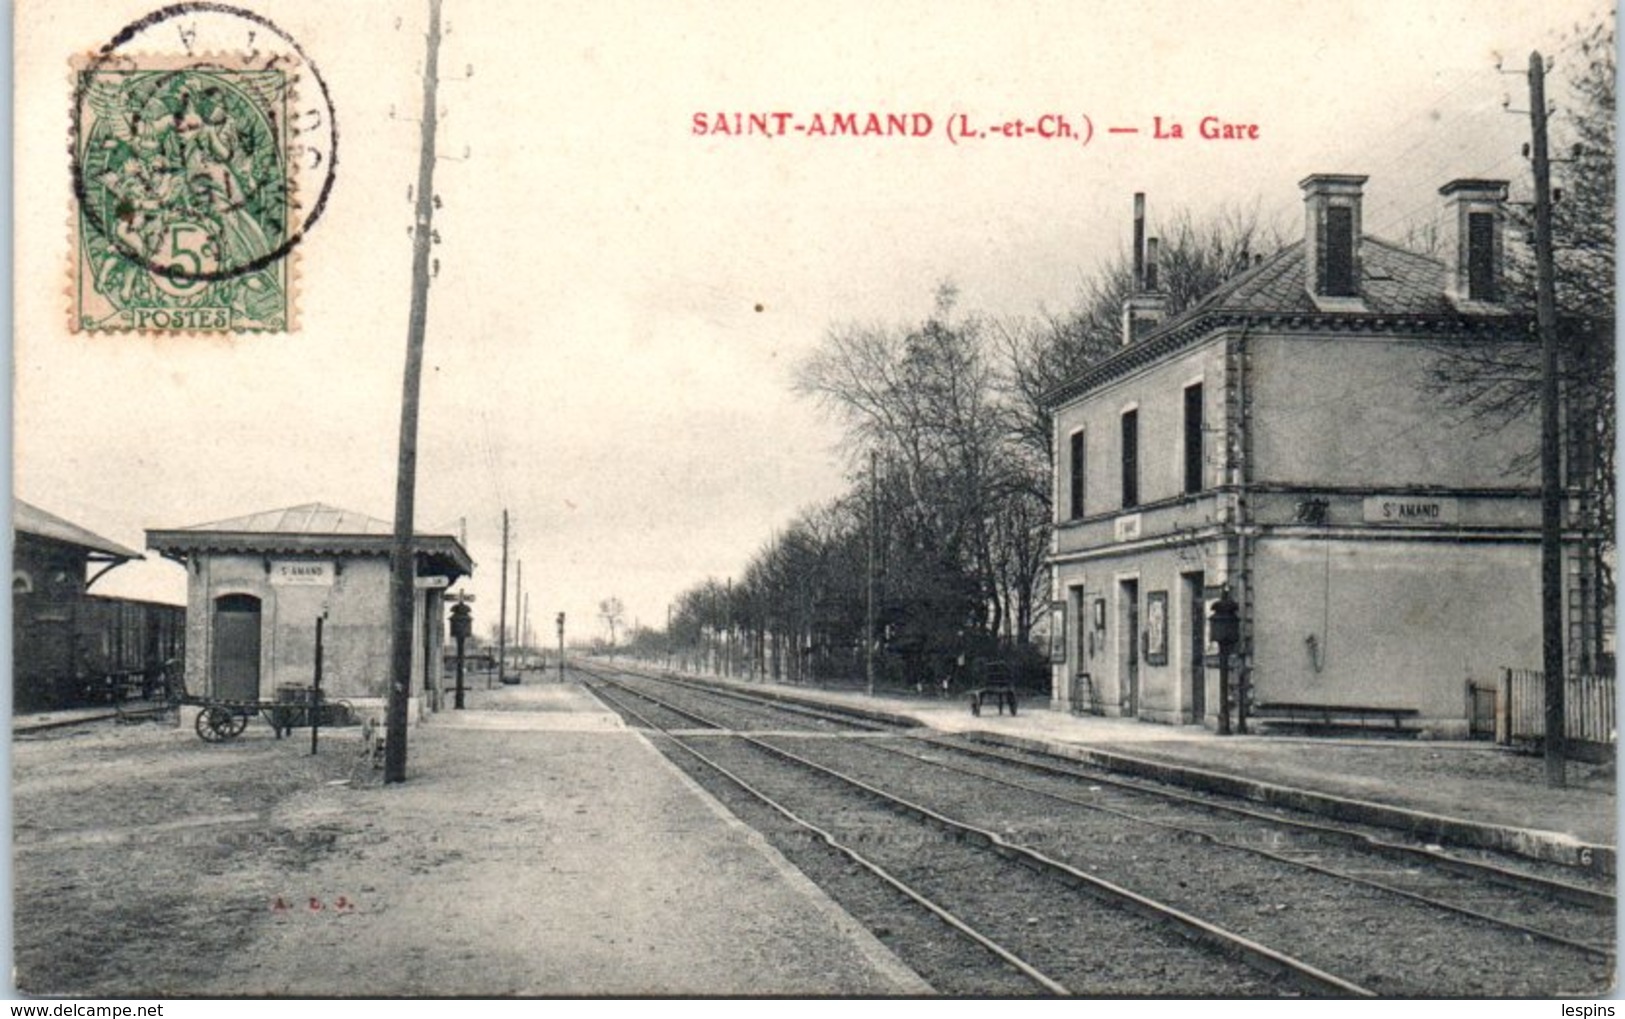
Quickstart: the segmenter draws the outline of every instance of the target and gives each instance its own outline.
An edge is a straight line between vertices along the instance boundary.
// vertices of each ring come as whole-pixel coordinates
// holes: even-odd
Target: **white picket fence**
[[[1570,740],[1610,746],[1617,744],[1616,685],[1614,675],[1571,675],[1565,685],[1565,735]],[[1505,668],[1503,672],[1498,698],[1497,741],[1504,743],[1542,739],[1545,734],[1545,692],[1544,673],[1538,670]]]

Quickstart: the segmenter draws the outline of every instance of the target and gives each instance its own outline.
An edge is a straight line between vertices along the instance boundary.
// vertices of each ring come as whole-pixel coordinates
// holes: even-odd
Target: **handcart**
[[[290,735],[295,728],[309,727],[315,721],[325,727],[352,724],[353,710],[347,701],[327,701],[322,690],[311,686],[285,685],[277,687],[275,700],[242,700],[191,695],[185,690],[184,679],[177,677],[172,683],[171,703],[177,706],[196,706],[201,708],[194,724],[198,736],[206,742],[223,742],[241,735],[255,716],[262,716],[270,723],[277,739]]]

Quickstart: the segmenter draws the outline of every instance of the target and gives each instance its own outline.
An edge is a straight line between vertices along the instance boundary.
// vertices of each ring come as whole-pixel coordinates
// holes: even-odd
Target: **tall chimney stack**
[[[1502,273],[1504,261],[1503,239],[1504,213],[1508,182],[1503,180],[1462,178],[1451,181],[1438,190],[1446,200],[1446,225],[1442,239],[1442,253],[1446,268],[1445,294],[1454,303],[1499,303],[1503,297]]]
[[[1156,264],[1158,241],[1154,238],[1147,242],[1145,236],[1145,193],[1134,193],[1134,234],[1133,279],[1122,309],[1122,343],[1126,346],[1135,342],[1159,326],[1166,316],[1167,298],[1158,289]]]
[[[1364,304],[1359,300],[1361,277],[1359,253],[1362,232],[1361,209],[1363,185],[1369,178],[1363,175],[1316,174],[1299,181],[1304,194],[1306,214],[1306,288],[1320,310],[1360,310]]]
[[[1133,194],[1133,274],[1131,292],[1137,294],[1146,289],[1145,282],[1145,194],[1142,192]]]

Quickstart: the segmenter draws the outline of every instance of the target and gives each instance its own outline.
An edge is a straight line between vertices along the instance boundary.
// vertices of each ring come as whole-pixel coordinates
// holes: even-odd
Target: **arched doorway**
[[[222,700],[255,701],[260,699],[261,602],[258,597],[242,594],[220,596],[214,603],[211,695]]]

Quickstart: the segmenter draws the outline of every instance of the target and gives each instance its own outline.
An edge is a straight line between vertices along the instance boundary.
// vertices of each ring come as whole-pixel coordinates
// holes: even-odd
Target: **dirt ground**
[[[707,805],[641,738],[598,715],[574,713],[538,700],[534,713],[484,710],[412,730],[408,782],[385,787],[358,759],[359,729],[324,730],[322,753],[310,757],[308,730],[278,742],[262,722],[229,744],[205,745],[187,728],[104,725],[13,740],[15,984],[25,994],[117,997],[635,995],[863,995],[919,992],[918,979],[748,829]],[[488,694],[492,707],[539,696],[529,689]]]

